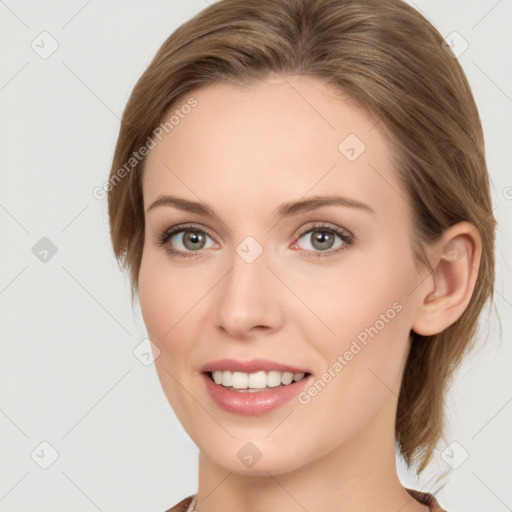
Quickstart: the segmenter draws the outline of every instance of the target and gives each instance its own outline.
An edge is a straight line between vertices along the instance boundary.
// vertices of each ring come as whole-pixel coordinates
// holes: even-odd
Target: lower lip
[[[272,387],[260,392],[253,392],[233,391],[215,383],[211,378],[209,374],[203,374],[207,390],[210,396],[216,404],[226,411],[237,414],[252,416],[259,416],[276,409],[293,398],[301,391],[312,376],[310,375],[297,382],[284,386]]]

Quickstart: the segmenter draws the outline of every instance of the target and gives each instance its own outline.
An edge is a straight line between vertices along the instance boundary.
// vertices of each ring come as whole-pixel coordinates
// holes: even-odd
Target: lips
[[[250,373],[254,373],[260,371],[271,372],[269,371],[290,372],[294,374],[301,373],[309,374],[312,372],[309,369],[265,359],[254,359],[249,361],[245,361],[232,359],[221,359],[205,364],[199,370],[204,373],[210,373],[214,371],[225,371]]]

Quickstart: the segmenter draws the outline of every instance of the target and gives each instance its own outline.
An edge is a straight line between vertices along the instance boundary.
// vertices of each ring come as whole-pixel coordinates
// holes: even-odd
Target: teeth
[[[278,371],[270,371],[266,376],[266,385],[269,387],[276,387],[281,385],[282,377],[282,373]]]
[[[305,373],[299,373],[272,371],[268,372],[260,371],[250,374],[242,372],[220,371],[213,371],[212,376],[215,383],[235,390],[245,390],[249,392],[254,392],[268,388],[276,387],[282,385],[288,385],[294,382],[301,381],[304,377]]]
[[[281,378],[281,383],[285,385],[286,385],[290,384],[293,380],[294,376],[294,374],[289,372],[284,372]]]
[[[220,382],[217,383],[219,384],[223,384],[227,386],[232,386],[232,372],[218,372],[216,373],[220,374]]]
[[[261,389],[266,387],[266,377],[265,372],[261,371],[260,372],[252,373],[248,375],[248,382],[243,388],[249,388],[253,389],[257,388]],[[236,373],[239,375],[243,375],[243,376],[247,375],[239,372]],[[233,387],[241,388],[241,386],[237,386],[233,385]]]
[[[245,373],[239,372],[233,372],[232,377],[232,387],[236,389],[244,389],[248,388],[249,375]]]

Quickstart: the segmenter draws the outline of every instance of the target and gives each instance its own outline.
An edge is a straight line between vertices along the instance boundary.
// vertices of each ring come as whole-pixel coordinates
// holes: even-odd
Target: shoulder
[[[186,498],[185,498],[177,504],[171,508],[165,511],[166,512],[187,512],[188,509],[193,500],[194,496],[195,495],[192,495]]]
[[[418,491],[413,489],[405,488],[406,491],[415,499],[419,502],[428,506],[431,512],[448,512],[441,507],[434,495],[424,492]]]

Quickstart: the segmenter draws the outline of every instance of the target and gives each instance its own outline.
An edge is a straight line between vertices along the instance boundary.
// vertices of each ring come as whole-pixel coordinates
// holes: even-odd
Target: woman
[[[177,29],[162,46],[134,88],[124,113],[111,171],[108,197],[111,233],[115,255],[130,272],[133,299],[138,296],[162,387],[181,424],[199,448],[199,491],[168,510],[245,510],[442,511],[434,494],[402,487],[396,472],[395,443],[406,463],[419,474],[430,462],[443,433],[445,395],[451,376],[471,347],[482,306],[493,296],[495,226],[479,115],[463,71],[438,32],[418,12],[399,0],[220,0]]]

